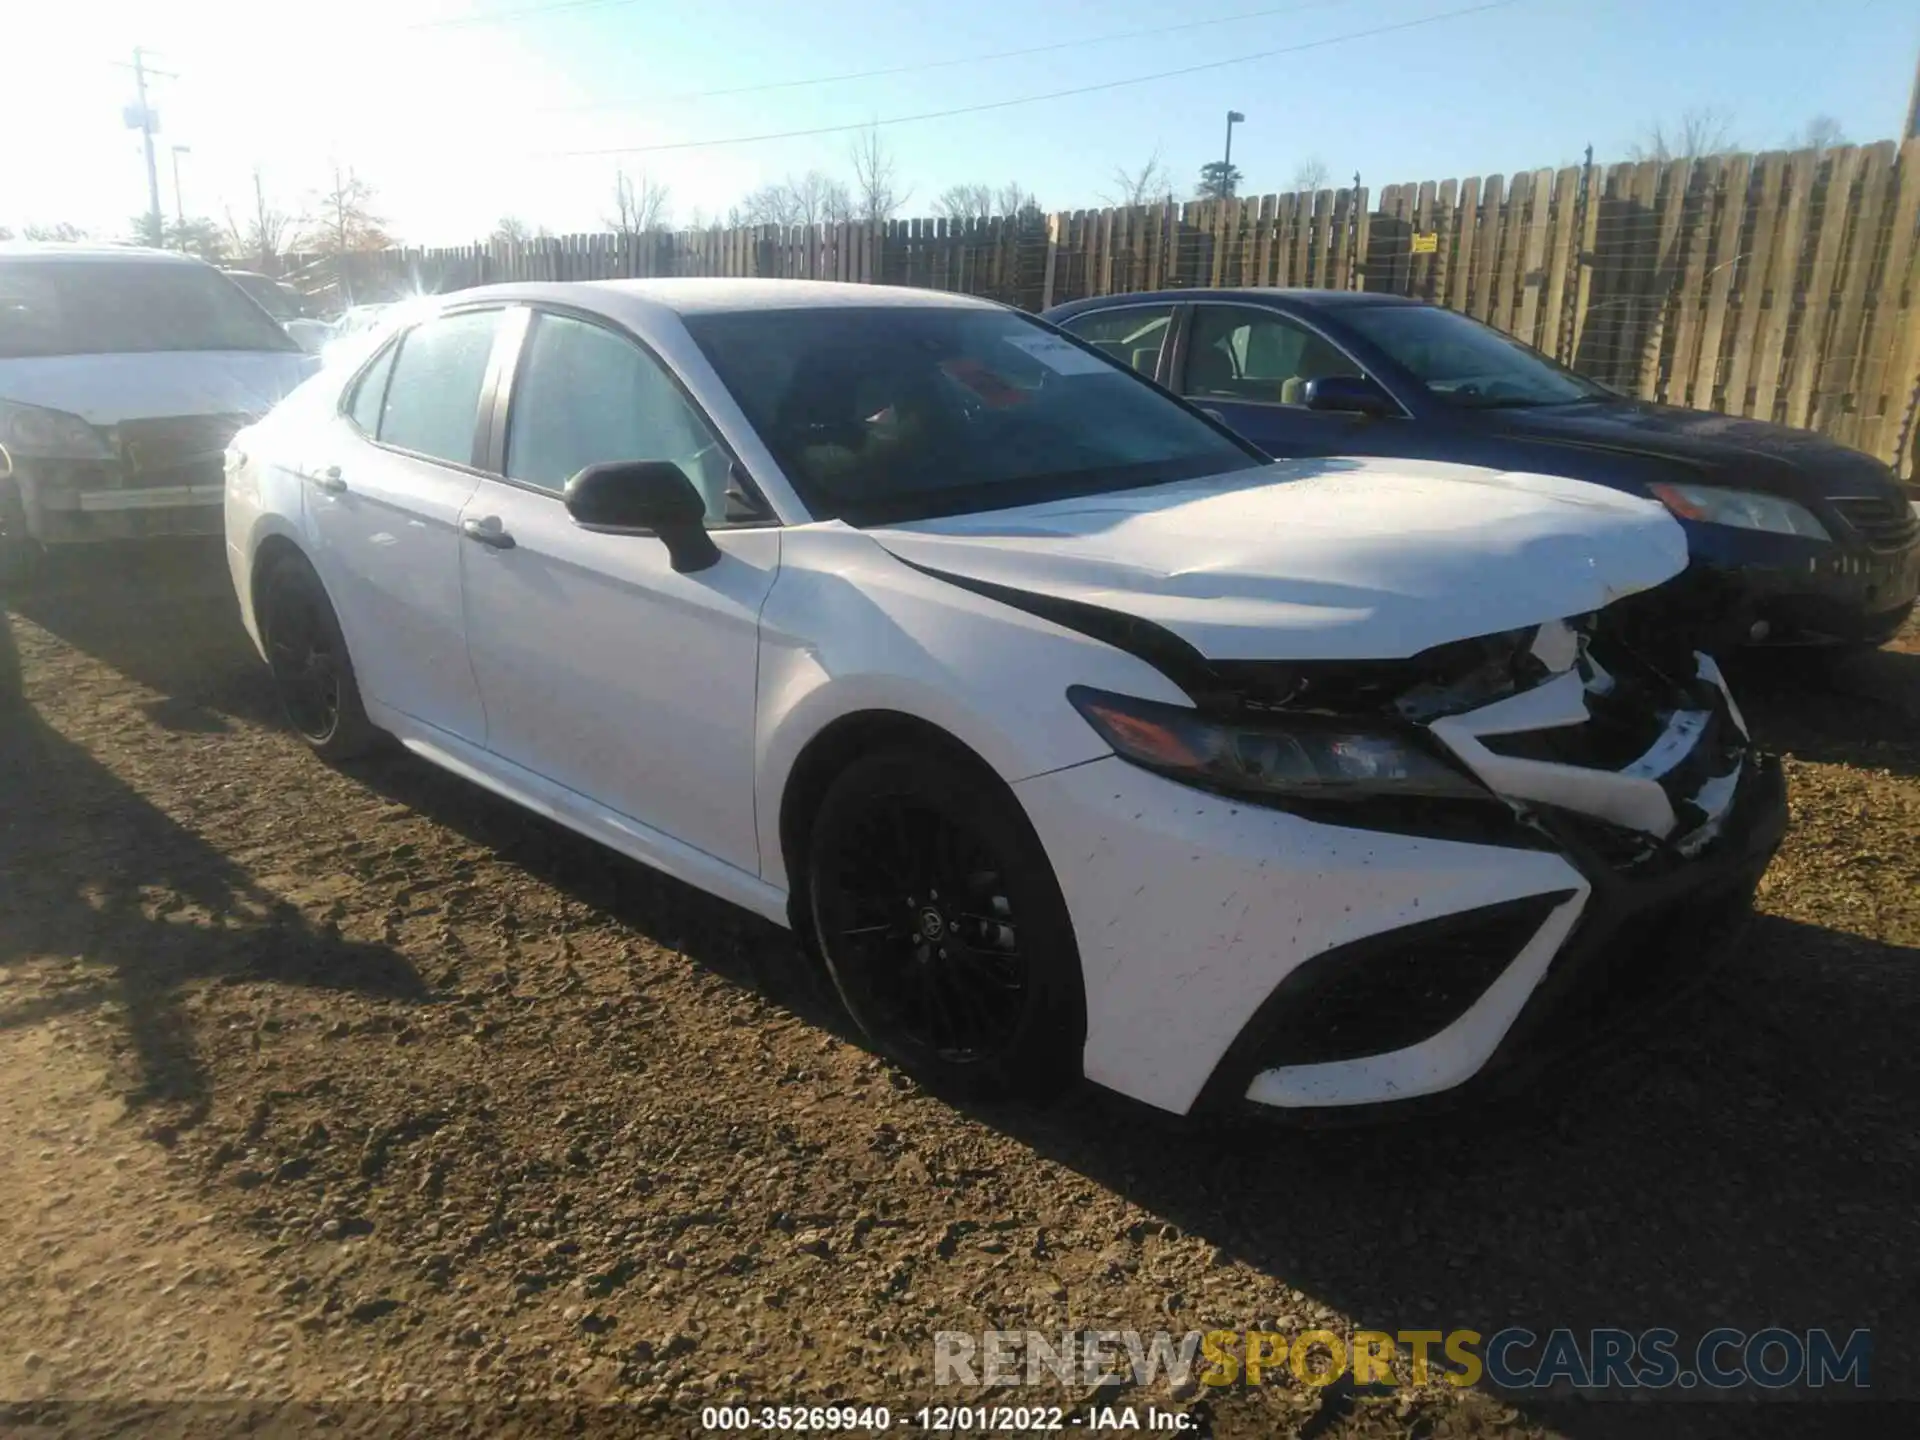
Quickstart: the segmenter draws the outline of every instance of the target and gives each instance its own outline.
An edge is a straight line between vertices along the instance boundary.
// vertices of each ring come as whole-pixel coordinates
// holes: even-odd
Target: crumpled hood
[[[317,357],[298,351],[220,351],[85,355],[0,359],[0,398],[65,411],[103,428],[136,419],[215,414],[263,415],[320,366]]]
[[[1091,604],[1158,623],[1213,660],[1399,659],[1446,642],[1589,612],[1674,576],[1688,563],[1681,527],[1658,504],[1573,480],[1408,460],[1338,459],[1295,461],[1193,481],[874,529],[869,536],[903,561],[939,573]]]

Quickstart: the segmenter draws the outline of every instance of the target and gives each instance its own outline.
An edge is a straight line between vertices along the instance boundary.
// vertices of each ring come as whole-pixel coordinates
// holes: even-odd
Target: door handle
[[[328,466],[309,477],[318,489],[327,494],[340,495],[347,492],[348,487],[342,476],[338,466]]]
[[[510,533],[501,528],[497,519],[491,522],[474,519],[469,519],[461,521],[461,532],[466,537],[496,550],[507,550],[515,547],[516,541]]]

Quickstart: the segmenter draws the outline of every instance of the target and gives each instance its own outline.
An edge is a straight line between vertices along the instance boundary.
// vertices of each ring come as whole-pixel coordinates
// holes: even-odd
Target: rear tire
[[[930,1089],[956,1098],[1052,1101],[1082,1077],[1085,1028],[1084,988],[1071,923],[1046,853],[1017,803],[1000,780],[965,759],[914,747],[886,750],[854,761],[828,788],[812,824],[807,867],[810,921],[828,974],[852,1018],[872,1043]]]
[[[332,763],[355,758],[376,749],[384,737],[366,716],[342,630],[321,581],[304,557],[289,555],[272,562],[258,585],[258,613],[262,640],[282,710],[292,728],[320,756]]]

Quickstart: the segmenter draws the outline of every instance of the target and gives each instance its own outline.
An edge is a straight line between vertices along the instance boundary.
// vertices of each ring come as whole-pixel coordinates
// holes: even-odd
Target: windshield
[[[249,273],[226,272],[228,278],[278,321],[297,318],[295,307],[277,283],[267,277]]]
[[[1490,328],[1459,313],[1436,307],[1409,305],[1350,306],[1341,313],[1344,322],[1418,379],[1428,392],[1452,404],[1472,408],[1519,408],[1565,404],[1609,396],[1613,393]]]
[[[115,260],[0,262],[0,358],[187,351],[298,351],[298,345],[259,307],[216,270],[198,265]]]
[[[1259,464],[1250,451],[1120,366],[1012,311],[927,305],[753,311],[686,317],[686,326],[815,517],[874,524],[1010,507],[1071,495],[1130,488],[1242,469]]]

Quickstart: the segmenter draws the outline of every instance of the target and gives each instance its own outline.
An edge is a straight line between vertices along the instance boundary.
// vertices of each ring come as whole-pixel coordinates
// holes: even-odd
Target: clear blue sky
[[[1098,37],[1280,8],[1287,0],[1199,0],[1188,10],[1151,0],[922,6],[882,0],[589,1],[504,22],[443,24],[557,0],[342,0],[293,24],[265,19],[253,0],[183,0],[163,10],[131,0],[81,0],[50,16],[10,20],[16,61],[33,40],[40,63],[0,92],[0,131],[8,137],[0,224],[69,219],[109,231],[145,205],[137,142],[119,123],[131,78],[113,65],[138,43],[156,47],[179,78],[158,81],[164,168],[180,143],[188,213],[240,208],[257,163],[281,204],[295,209],[335,158],[375,183],[393,230],[413,243],[460,243],[508,212],[558,230],[596,228],[616,165],[652,173],[671,187],[675,219],[714,218],[753,186],[811,168],[846,174],[847,134],[617,156],[564,154],[890,119],[1229,60],[1463,9],[1475,0],[1293,0],[1287,12],[1120,40]],[[1184,193],[1205,161],[1218,157],[1227,108],[1246,112],[1233,146],[1249,192],[1285,188],[1300,162],[1317,156],[1342,181],[1357,169],[1368,185],[1573,163],[1589,141],[1601,160],[1620,158],[1650,122],[1709,107],[1726,114],[1736,143],[1775,148],[1815,114],[1832,115],[1854,141],[1892,137],[1903,119],[1920,49],[1920,6],[1909,0],[1522,0],[1483,13],[1138,85],[883,129],[918,213],[947,184],[1020,181],[1050,210],[1098,204],[1116,166],[1136,167],[1157,150]],[[701,98],[690,92],[804,79],[1057,43],[1046,53],[821,85]]]

